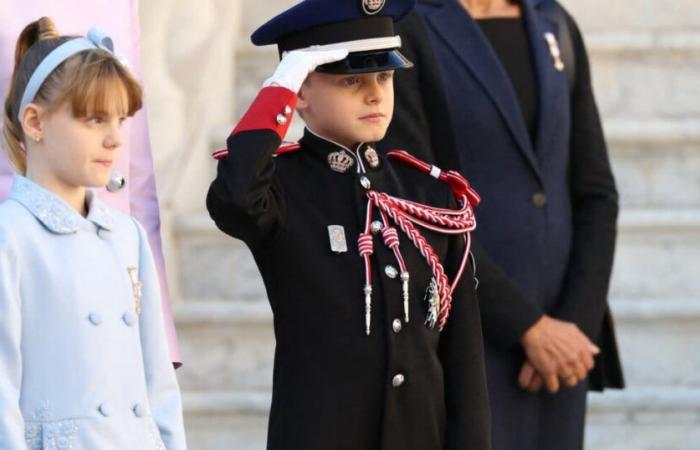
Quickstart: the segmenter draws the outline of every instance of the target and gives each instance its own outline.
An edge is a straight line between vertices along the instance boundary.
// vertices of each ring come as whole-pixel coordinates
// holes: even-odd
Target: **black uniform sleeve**
[[[439,350],[444,372],[447,421],[445,450],[461,450],[468,449],[489,450],[491,446],[490,413],[487,388],[483,341],[479,308],[475,292],[475,282],[471,268],[467,265],[462,280],[453,294],[452,307],[447,323],[441,334]],[[461,261],[465,245],[462,236],[452,237],[452,243],[445,267],[449,274],[453,274]]]
[[[595,343],[598,339],[603,319],[608,307],[607,298],[616,240],[616,224],[618,213],[618,196],[608,157],[607,148],[592,88],[589,63],[584,43],[579,30],[573,19],[567,13],[567,18],[572,34],[577,70],[572,100],[572,121],[570,183],[573,211],[574,237],[573,249],[563,287],[560,308],[553,314],[558,318],[576,323]]]
[[[216,179],[211,184],[207,198],[207,208],[217,227],[227,234],[240,239],[254,247],[264,245],[273,240],[283,227],[286,215],[286,211],[283,189],[275,175],[275,162],[273,156],[280,144],[288,124],[281,125],[274,122],[274,111],[283,110],[290,102],[296,99],[295,94],[280,88],[265,88],[260,94],[227,141],[228,154],[219,162]]]
[[[414,69],[398,71],[395,76],[395,113],[386,137],[379,145],[381,150],[404,149],[429,162],[434,162],[444,169],[458,169],[455,140],[445,113],[448,109],[446,96],[435,56],[430,44],[423,21],[418,13],[413,12],[397,24],[397,29],[402,39],[402,51],[415,65]],[[522,334],[542,316],[543,312],[526,298],[519,288],[477,242],[473,242],[473,250],[477,266],[477,276],[479,280],[478,297],[485,335],[488,340],[504,348],[510,348],[518,344]]]
[[[505,349],[519,345],[522,335],[543,316],[544,312],[537,306],[529,302],[520,289],[475,240],[472,249],[477,267],[476,274],[478,281],[477,297],[479,301],[484,335],[492,342]]]

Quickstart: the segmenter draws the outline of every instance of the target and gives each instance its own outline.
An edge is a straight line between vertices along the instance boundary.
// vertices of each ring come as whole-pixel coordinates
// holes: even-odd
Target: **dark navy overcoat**
[[[577,449],[585,403],[585,385],[554,396],[528,394],[517,388],[517,376],[524,359],[518,338],[544,313],[575,323],[603,350],[587,383],[591,388],[622,387],[623,381],[607,299],[607,295],[615,242],[618,199],[592,89],[585,47],[575,22],[567,15],[575,53],[576,77],[571,87],[565,72],[557,70],[544,33],[561,37],[558,24],[544,13],[545,0],[525,0],[521,2],[537,83],[538,114],[536,131],[531,137],[510,78],[479,26],[456,0],[419,0],[417,10],[398,25],[403,41],[402,52],[415,63],[415,69],[396,74],[396,115],[382,148],[404,148],[447,168],[458,168],[484,197],[477,211],[477,273],[480,283],[478,291],[486,339],[489,394],[491,398],[494,449],[549,449],[537,431],[548,423],[570,437],[571,447],[563,439],[552,444],[555,450]]]

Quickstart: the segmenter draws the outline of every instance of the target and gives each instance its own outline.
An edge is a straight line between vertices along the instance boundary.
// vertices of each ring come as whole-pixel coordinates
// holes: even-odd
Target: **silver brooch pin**
[[[434,328],[438,321],[440,308],[440,297],[438,288],[434,278],[431,278],[430,284],[426,290],[425,298],[428,303],[428,311],[425,323],[429,328]]]
[[[370,166],[370,167],[375,168],[379,166],[379,157],[375,149],[370,146],[368,146],[364,153],[365,159],[366,159]]]
[[[132,289],[134,300],[135,311],[139,316],[141,313],[142,284],[138,277],[138,271],[136,267],[128,267],[127,270],[129,274],[132,284]]]
[[[345,234],[344,227],[340,225],[329,225],[328,228],[329,237],[331,250],[335,253],[344,253],[348,251],[347,242]]]
[[[354,165],[354,159],[344,151],[340,151],[336,152],[333,152],[328,155],[328,162],[331,169],[337,172],[344,173]]]
[[[561,58],[561,53],[559,45],[557,40],[554,34],[550,32],[544,33],[544,37],[548,44],[549,50],[554,62],[554,66],[556,70],[560,72],[564,70],[565,66]]]

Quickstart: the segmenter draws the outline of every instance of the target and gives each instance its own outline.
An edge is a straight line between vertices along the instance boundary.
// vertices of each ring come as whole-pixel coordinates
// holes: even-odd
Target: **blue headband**
[[[59,46],[47,55],[38,66],[33,73],[28,82],[22,97],[18,113],[18,117],[21,122],[21,114],[24,109],[34,98],[47,78],[59,65],[72,56],[78,53],[86,50],[103,49],[114,55],[114,45],[112,39],[104,32],[97,28],[91,28],[85,38],[78,38],[70,40]]]

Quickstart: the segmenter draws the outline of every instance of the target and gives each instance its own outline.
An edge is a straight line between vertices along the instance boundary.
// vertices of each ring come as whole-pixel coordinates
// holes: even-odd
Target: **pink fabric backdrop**
[[[139,80],[143,81],[140,52],[139,0],[60,0],[34,0],[30,1],[10,0],[0,0],[0,97],[4,100],[8,90],[14,64],[14,51],[17,37],[23,28],[30,22],[44,16],[51,17],[61,34],[83,35],[93,26],[99,27],[111,36],[115,44],[115,52],[128,60],[129,66]],[[163,307],[172,360],[177,363],[181,361],[170,304],[161,243],[159,210],[145,107],[124,125],[124,145],[116,168],[127,180],[126,187],[115,194],[102,189],[101,197],[106,203],[137,218],[146,229],[159,271],[163,296]],[[0,152],[0,202],[7,197],[11,186],[12,169],[4,151]]]

